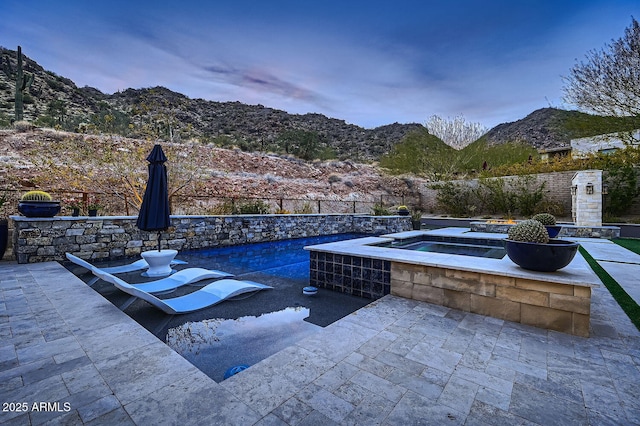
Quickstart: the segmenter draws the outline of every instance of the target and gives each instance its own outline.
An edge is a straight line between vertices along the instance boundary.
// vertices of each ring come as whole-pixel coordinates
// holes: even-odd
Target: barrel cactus
[[[24,194],[21,198],[20,201],[52,201],[52,198],[50,194],[46,192],[34,190],[35,191],[29,191]]]
[[[536,220],[544,225],[551,226],[552,226],[556,225],[556,221],[554,216],[552,214],[548,213],[540,213],[535,215],[530,219]]]
[[[549,242],[549,236],[547,230],[543,224],[536,220],[531,219],[520,222],[512,227],[508,230],[508,239],[515,241],[539,243],[545,244]]]

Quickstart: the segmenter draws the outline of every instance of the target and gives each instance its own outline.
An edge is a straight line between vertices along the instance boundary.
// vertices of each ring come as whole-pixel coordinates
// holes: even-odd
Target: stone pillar
[[[598,227],[602,226],[602,170],[583,170],[575,173],[572,179],[572,186],[571,190],[572,196],[572,214],[573,220],[576,226],[592,227]]]

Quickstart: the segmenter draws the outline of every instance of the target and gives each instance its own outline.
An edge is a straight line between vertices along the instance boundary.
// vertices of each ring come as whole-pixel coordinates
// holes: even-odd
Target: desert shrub
[[[312,214],[313,212],[311,205],[309,202],[305,202],[301,208],[297,209],[294,210],[294,213],[297,214]]]
[[[18,121],[13,124],[13,125],[16,131],[21,132],[27,132],[33,130],[34,126],[33,124],[27,121]]]
[[[241,200],[233,202],[232,214],[269,214],[270,206],[262,200]]]
[[[4,113],[5,112],[0,112],[0,127],[2,128],[6,128],[10,127],[11,123],[11,119],[8,114]]]
[[[436,200],[439,207],[449,214],[460,217],[467,217],[472,215],[478,209],[473,190],[469,185],[450,182],[445,182],[437,184],[431,185],[431,188],[437,190]]]
[[[233,203],[230,201],[225,201],[225,202],[221,204],[217,204],[216,206],[212,207],[206,209],[206,214],[211,215],[229,215],[233,214]]]
[[[375,216],[385,216],[393,214],[381,203],[376,203],[372,208],[372,214]]]
[[[602,220],[603,224],[610,223],[625,223],[625,220],[617,216],[612,215],[608,213],[604,213],[603,215],[603,219]]]
[[[332,185],[341,181],[342,179],[340,175],[336,174],[330,174],[328,177],[328,181],[330,185]]]
[[[535,208],[534,213],[542,213],[546,212],[551,214],[557,217],[565,216],[565,209],[563,204],[556,201],[550,200],[545,197],[538,203],[537,203]]]
[[[492,214],[514,212],[517,207],[517,194],[509,190],[505,183],[504,179],[497,178],[493,179],[481,178],[479,181],[479,185],[476,191],[477,198],[482,201],[482,208]]]
[[[543,181],[539,184],[536,184],[536,180],[534,176],[530,175],[525,176],[520,176],[516,178],[513,184],[517,199],[517,205],[518,209],[523,216],[532,216],[536,211],[536,207],[544,198],[544,189],[547,183]]]
[[[607,171],[605,182],[608,187],[608,195],[606,196],[604,209],[606,214],[613,216],[624,214],[631,206],[634,200],[640,193],[638,186],[638,174],[635,168],[630,165],[612,165]]]

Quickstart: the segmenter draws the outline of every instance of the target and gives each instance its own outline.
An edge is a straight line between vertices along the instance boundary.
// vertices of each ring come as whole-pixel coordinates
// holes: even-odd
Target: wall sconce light
[[[577,193],[577,185],[573,185],[571,188],[571,193],[572,195],[576,195]]]
[[[602,185],[602,194],[604,195],[608,195],[608,186],[606,183]]]
[[[586,184],[586,192],[588,195],[592,195],[594,192],[594,185],[590,182]]]

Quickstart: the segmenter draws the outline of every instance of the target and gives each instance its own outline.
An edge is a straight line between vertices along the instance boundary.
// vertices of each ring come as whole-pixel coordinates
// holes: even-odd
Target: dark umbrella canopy
[[[137,227],[142,230],[149,231],[162,231],[167,229],[170,224],[170,217],[168,193],[167,173],[165,163],[167,159],[160,145],[156,144],[147,158],[149,176],[145,192],[137,221]],[[160,235],[158,235],[158,250],[160,250]]]

